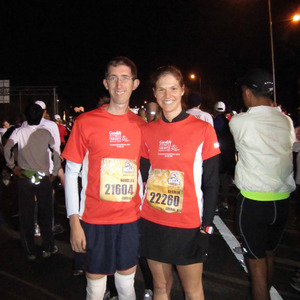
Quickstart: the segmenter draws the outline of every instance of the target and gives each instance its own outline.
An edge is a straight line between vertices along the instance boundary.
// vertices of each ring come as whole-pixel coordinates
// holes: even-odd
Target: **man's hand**
[[[12,170],[14,175],[18,177],[24,177],[22,173],[22,170],[20,166],[15,166]]]
[[[55,180],[57,176],[56,176],[52,174],[50,174],[49,178],[50,182],[54,182],[54,180]]]
[[[70,240],[71,246],[73,251],[81,253],[85,253],[86,251],[86,241],[85,234],[79,220],[79,216],[77,215],[71,215],[70,218],[70,229],[71,227],[70,236]]]

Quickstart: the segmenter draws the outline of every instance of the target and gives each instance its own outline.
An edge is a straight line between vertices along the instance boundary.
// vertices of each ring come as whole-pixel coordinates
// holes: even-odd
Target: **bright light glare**
[[[297,14],[293,16],[293,21],[296,22],[300,21],[300,15],[298,14]]]
[[[191,79],[195,79],[196,77],[196,75],[195,74],[191,74],[190,77]]]

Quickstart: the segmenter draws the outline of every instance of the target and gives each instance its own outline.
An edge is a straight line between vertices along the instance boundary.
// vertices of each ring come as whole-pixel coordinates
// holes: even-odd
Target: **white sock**
[[[104,296],[104,294],[106,290],[106,286],[107,276],[102,277],[104,278],[96,279],[90,279],[86,277],[87,281],[87,285],[86,289],[87,293],[86,300],[102,300]]]
[[[116,272],[114,275],[115,275],[115,283],[118,294],[119,300],[135,300],[136,298],[134,286],[134,282],[135,272],[131,274],[127,275],[122,275]]]

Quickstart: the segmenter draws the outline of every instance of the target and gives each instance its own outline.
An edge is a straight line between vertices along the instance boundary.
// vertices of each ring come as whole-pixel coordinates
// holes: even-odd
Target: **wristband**
[[[214,227],[212,226],[204,226],[206,227],[202,226],[201,225],[200,230],[201,230],[205,232],[210,235],[213,234],[214,230]]]

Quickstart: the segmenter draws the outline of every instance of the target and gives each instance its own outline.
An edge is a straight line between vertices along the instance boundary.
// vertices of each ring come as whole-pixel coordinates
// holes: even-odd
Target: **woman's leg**
[[[149,259],[147,259],[149,267],[151,271],[153,279],[154,293],[154,300],[169,300],[173,281],[173,274],[172,265],[156,261]]]
[[[204,295],[202,281],[203,263],[195,263],[197,264],[183,265],[178,265],[176,266],[178,271],[179,276],[181,280],[185,294],[185,299],[188,300],[204,300]]]

